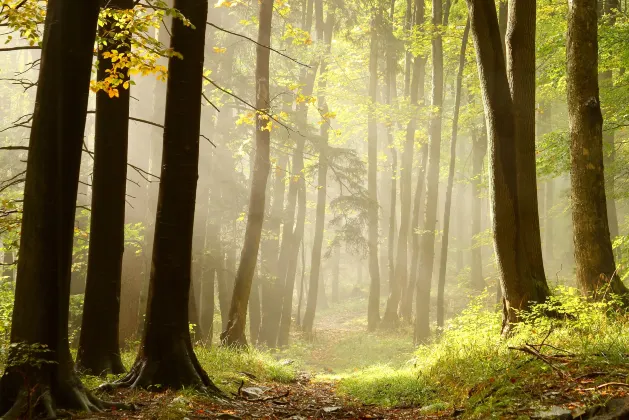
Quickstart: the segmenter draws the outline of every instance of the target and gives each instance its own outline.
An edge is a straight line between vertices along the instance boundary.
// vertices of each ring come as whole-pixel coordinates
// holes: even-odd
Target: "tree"
[[[482,291],[485,287],[485,283],[483,275],[483,268],[481,247],[476,243],[476,239],[481,232],[482,201],[480,196],[482,189],[482,181],[484,161],[487,153],[487,134],[484,123],[479,130],[476,126],[472,130],[472,186],[471,190],[472,196],[472,202],[471,241],[470,245],[471,249],[471,276],[470,281],[472,288],[478,291]],[[500,284],[498,281],[498,290],[500,290]]]
[[[437,304],[437,324],[440,329],[444,324],[444,294],[448,253],[450,218],[453,186],[455,171],[459,113],[460,109],[462,81],[465,62],[465,57],[466,49],[469,33],[469,20],[468,18],[463,34],[459,59],[459,67],[456,80],[456,87],[451,141],[450,148],[450,157],[448,179],[447,183],[444,213],[444,223],[442,244],[440,258],[440,265],[438,285]]]
[[[94,162],[90,227],[90,242],[84,303],[80,338],[76,364],[77,369],[93,375],[118,374],[125,372],[119,349],[119,327],[122,261],[124,249],[124,229],[126,197],[128,136],[130,89],[123,86],[129,80],[127,74],[116,89],[118,96],[110,98],[108,92],[101,90],[96,95]],[[115,49],[121,53],[129,52],[129,47],[123,43],[116,45],[116,34],[120,34],[125,28],[117,23],[114,13],[108,11],[109,15],[100,30],[100,35],[109,41],[108,50]],[[106,79],[114,64],[102,50],[99,57],[98,80]],[[108,5],[112,10],[133,8],[133,0],[112,0]]]
[[[208,0],[176,0],[173,6],[190,19],[191,25],[186,26],[180,19],[173,20],[171,48],[182,54],[184,60],[174,57],[169,58],[169,75],[167,87],[162,159],[149,289],[145,324],[138,354],[134,364],[128,375],[116,382],[116,386],[127,386],[135,388],[148,388],[159,384],[163,388],[191,387],[217,393],[219,392],[200,365],[193,350],[189,330],[188,306],[190,290],[194,217],[198,171],[203,62],[205,35],[205,23],[208,7]]]
[[[228,325],[221,335],[221,341],[227,345],[247,346],[247,341],[244,333],[246,321],[247,307],[257,262],[257,258],[264,219],[266,187],[270,166],[270,132],[267,126],[268,120],[262,118],[268,114],[270,108],[269,85],[269,65],[270,51],[267,47],[271,44],[271,25],[273,9],[273,0],[261,0],[259,14],[258,44],[256,48],[256,107],[261,114],[256,115],[256,147],[252,177],[248,216],[244,242],[241,254],[239,266],[236,275],[229,314]]]
[[[522,220],[519,215],[518,174],[512,169],[516,167],[516,128],[513,103],[508,83],[500,33],[494,2],[482,0],[468,0],[472,35],[476,49],[478,70],[484,103],[490,154],[490,182],[493,236],[503,297],[503,332],[507,333],[513,323],[518,321],[518,311],[529,308],[530,302],[543,302],[550,293],[545,279],[537,279],[532,276],[524,245]],[[512,1],[509,6],[520,11],[524,10]],[[523,25],[531,22],[524,16],[520,16]]]
[[[612,239],[619,235],[619,226],[615,197],[615,187],[614,176],[606,176],[606,183],[605,187],[606,193],[608,221],[610,236]],[[603,134],[603,140],[604,148],[606,152],[604,156],[604,162],[605,166],[611,166],[614,162],[616,153],[615,140],[615,134],[614,130],[606,130]],[[616,14],[620,9],[620,0],[598,0],[599,8],[603,2],[603,16],[609,17],[609,24],[614,25],[616,18]],[[610,69],[599,74],[599,82],[602,86],[607,87],[613,86],[613,74]]]
[[[567,51],[567,95],[569,119],[571,170],[572,215],[577,282],[583,293],[599,298],[603,296],[599,291],[600,287],[609,285],[610,292],[625,295],[628,291],[616,274],[615,262],[611,244],[606,199],[603,157],[602,118],[599,98],[598,71],[598,52],[596,0],[575,0],[569,3],[568,16]]]
[[[370,31],[369,86],[370,107],[368,113],[368,196],[369,200],[368,215],[368,249],[370,284],[368,303],[368,330],[372,331],[376,329],[380,322],[379,308],[380,302],[380,271],[378,257],[378,216],[379,210],[377,194],[377,122],[373,108],[376,102],[378,78],[377,72],[378,64],[378,45],[377,28],[381,21],[381,10],[372,12]]]
[[[315,229],[311,260],[310,283],[307,302],[302,325],[302,330],[307,334],[311,334],[313,329],[318,293],[324,293],[323,287],[319,291],[320,281],[320,271],[322,246],[325,223],[326,194],[328,163],[328,142],[329,120],[321,124],[317,180],[317,197]],[[335,6],[331,3],[328,13],[327,19],[324,25],[317,25],[322,31],[318,30],[317,38],[324,41],[326,48],[326,54],[330,53],[335,22]],[[326,82],[324,77],[319,80],[319,94],[318,101],[321,114],[325,120],[329,112],[326,97]],[[316,21],[323,21],[322,0],[316,0],[315,5],[315,14],[320,15]],[[326,59],[322,57],[320,65],[320,74],[325,74],[327,66]]]
[[[31,128],[25,185],[23,214],[14,306],[11,330],[11,348],[5,371],[0,382],[0,409],[6,419],[31,417],[33,408],[40,414],[54,418],[56,408],[66,408],[97,412],[104,407],[82,384],[74,369],[68,341],[68,321],[70,280],[75,209],[88,98],[90,74],[99,8],[96,0],[77,2],[62,0],[48,0],[36,100]]]
[[[528,261],[529,276],[534,284],[539,284],[538,288],[547,289],[542,252],[538,205],[535,138],[535,82],[536,78],[535,65],[536,0],[512,0],[509,5],[507,31],[505,43],[506,47],[506,69],[513,105],[514,125],[515,157],[517,178],[518,217],[523,245],[521,261]]]
[[[263,246],[261,252],[263,279],[261,286],[261,320],[257,343],[263,344],[270,348],[276,347],[281,313],[281,303],[283,287],[279,277],[279,270],[280,230],[284,205],[285,179],[288,156],[281,156],[278,161],[278,165],[274,171],[273,196],[266,225],[269,238],[263,241]]]
[[[429,320],[429,308],[434,259],[434,250],[438,193],[439,181],[438,183],[442,127],[443,83],[443,47],[441,34],[437,32],[432,39],[432,91],[431,104],[434,108],[430,121],[429,129],[428,160],[426,172],[426,194],[425,203],[424,230],[420,240],[420,264],[417,288],[417,313],[415,325],[415,342],[422,342],[430,335]],[[435,27],[442,26],[442,0],[433,0],[432,22]]]

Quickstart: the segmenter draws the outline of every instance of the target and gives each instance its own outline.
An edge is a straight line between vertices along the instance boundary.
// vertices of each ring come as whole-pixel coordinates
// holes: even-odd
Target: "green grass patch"
[[[523,315],[525,322],[517,326],[513,335],[508,340],[500,335],[501,315],[484,304],[486,296],[479,297],[459,316],[450,321],[439,339],[418,348],[412,359],[399,368],[384,365],[374,366],[337,376],[339,393],[365,403],[386,406],[419,406],[431,411],[451,410],[458,407],[465,410],[464,418],[484,418],[509,414],[529,413],[564,387],[567,379],[599,371],[590,386],[625,377],[629,372],[629,320],[625,310],[619,310],[613,299],[603,303],[586,302],[575,289],[562,287],[555,290],[555,295],[548,303],[534,307],[531,312]],[[552,366],[526,353],[512,348],[543,344],[539,351],[548,356]],[[575,396],[583,401],[597,396],[590,392],[583,396]],[[551,318],[544,315],[551,309],[560,316]],[[580,388],[577,380],[572,388]]]

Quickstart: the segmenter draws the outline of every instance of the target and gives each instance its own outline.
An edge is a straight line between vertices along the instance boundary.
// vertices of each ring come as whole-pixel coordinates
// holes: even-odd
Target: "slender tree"
[[[261,252],[263,264],[264,276],[261,286],[261,320],[257,343],[263,344],[270,348],[276,347],[281,314],[281,305],[283,285],[279,278],[279,268],[280,230],[282,223],[282,215],[284,207],[285,181],[288,157],[284,155],[278,159],[277,166],[274,171],[273,194],[268,219],[266,224],[269,236],[264,242]]]
[[[614,175],[606,176],[606,184],[605,184],[609,230],[612,240],[619,235],[619,225],[615,197],[615,184]],[[613,165],[616,155],[615,138],[615,134],[614,130],[605,130],[603,134],[604,154],[604,163],[606,167]],[[616,20],[616,14],[620,8],[620,0],[599,0],[598,3],[602,8],[602,16],[607,16],[609,25],[614,25]],[[604,87],[613,87],[613,73],[610,69],[599,73],[599,83]]]
[[[370,284],[368,306],[368,330],[372,331],[376,329],[380,322],[380,271],[378,257],[378,216],[379,210],[377,194],[377,122],[373,107],[376,101],[378,78],[377,72],[378,66],[378,43],[377,28],[381,21],[381,10],[372,12],[370,31],[369,88],[369,95],[371,103],[368,113],[368,195],[369,199],[368,216],[368,236]]]
[[[96,110],[94,158],[90,228],[90,240],[85,297],[76,367],[80,370],[94,375],[117,374],[125,372],[120,355],[118,330],[119,324],[122,263],[124,247],[125,196],[126,188],[130,90],[121,85],[117,87],[118,97],[110,98],[107,92],[100,90],[96,96]],[[127,44],[116,45],[116,34],[121,34],[125,28],[117,23],[116,16],[112,14],[107,17],[105,23],[100,29],[100,36],[110,40],[108,47],[123,53],[130,51]],[[99,59],[98,80],[106,79],[113,66],[111,59],[104,57],[101,50]],[[107,6],[113,10],[133,8],[133,0],[112,0]],[[124,74],[121,83],[128,83],[128,75]]]
[[[568,16],[567,51],[567,98],[568,102],[571,166],[572,215],[577,281],[583,293],[599,298],[605,295],[599,292],[600,287],[609,285],[611,292],[623,295],[629,292],[617,275],[611,243],[607,209],[603,158],[602,117],[599,96],[598,75],[597,0],[574,0],[569,3]]]
[[[317,181],[317,198],[315,228],[315,232],[311,259],[310,282],[307,303],[302,325],[302,330],[307,334],[311,334],[313,329],[318,293],[326,293],[319,283],[324,279],[320,275],[321,255],[325,221],[325,212],[327,192],[328,148],[329,122],[321,123]],[[326,47],[326,53],[329,54],[331,50],[333,32],[335,24],[335,6],[331,3],[323,29],[323,34],[318,33],[318,39],[323,39]],[[318,101],[321,114],[325,116],[329,113],[326,98],[326,79],[322,77],[319,81],[319,92]],[[323,20],[322,1],[318,0],[315,3],[315,13],[320,15]],[[320,74],[325,74],[327,67],[326,59],[322,57],[320,65]]]
[[[465,64],[465,56],[469,33],[469,20],[468,18],[463,34],[459,58],[459,66],[456,81],[456,85],[454,109],[452,127],[452,134],[450,148],[450,155],[449,168],[444,211],[444,223],[443,234],[440,258],[440,265],[437,298],[437,324],[439,328],[443,328],[445,307],[444,295],[450,230],[450,226],[452,195],[455,171],[456,159],[456,152],[458,132],[458,126],[461,98],[461,92],[464,68]]]
[[[245,327],[248,301],[256,266],[264,218],[266,187],[270,166],[270,131],[266,128],[268,121],[259,117],[256,120],[256,148],[252,178],[246,232],[239,265],[236,275],[229,314],[229,320],[227,326],[221,335],[222,342],[227,345],[246,346]],[[267,47],[271,44],[271,26],[273,7],[273,0],[261,0],[259,14],[258,44],[256,50],[256,107],[266,113],[270,108],[269,85],[269,65],[270,51]]]
[[[472,131],[472,172],[473,176],[471,185],[472,203],[471,240],[470,244],[471,254],[471,273],[470,283],[473,289],[480,291],[485,287],[483,273],[483,268],[481,247],[477,244],[475,239],[481,233],[482,209],[482,201],[480,195],[482,191],[482,181],[484,161],[487,153],[487,135],[484,123],[479,130],[476,126]],[[498,287],[500,290],[500,284],[498,281]]]
[[[208,0],[176,0],[173,6],[189,17],[194,28],[177,19],[173,20],[171,48],[185,56],[184,60],[174,57],[169,60],[169,75],[167,86],[162,158],[151,271],[145,324],[138,354],[133,367],[127,376],[117,381],[115,385],[146,388],[159,384],[162,388],[174,388],[189,387],[219,392],[200,365],[193,350],[189,329],[188,306],[191,287],[191,268],[194,218],[198,171],[203,62],[205,35],[205,23],[208,7]]]
[[[3,376],[0,382],[0,411],[5,419],[30,418],[35,414],[53,418],[58,407],[98,412],[103,406],[82,384],[74,369],[68,341],[68,323],[70,280],[75,210],[88,98],[90,74],[99,8],[99,2],[94,0],[77,2],[62,0],[48,0],[36,100],[31,127],[24,197],[24,202],[14,306],[11,329],[11,349]],[[44,363],[32,364],[32,357],[44,360]]]
[[[432,37],[432,90],[431,105],[435,108],[430,121],[429,131],[428,160],[426,174],[426,191],[424,225],[424,232],[421,236],[420,243],[420,264],[417,288],[417,313],[415,325],[415,342],[422,342],[430,335],[429,318],[429,308],[431,288],[431,280],[433,273],[436,220],[439,181],[438,183],[442,127],[443,83],[443,44],[441,35],[439,31]],[[439,27],[442,22],[442,0],[433,0],[432,11],[432,24]]]

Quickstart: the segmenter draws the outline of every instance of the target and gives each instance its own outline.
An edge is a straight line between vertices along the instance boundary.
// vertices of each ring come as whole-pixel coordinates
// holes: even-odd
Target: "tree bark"
[[[571,180],[573,229],[577,282],[583,293],[598,298],[605,296],[609,284],[610,292],[623,295],[627,293],[627,289],[616,274],[616,270],[610,237],[607,209],[603,158],[602,117],[600,105],[597,74],[598,70],[598,50],[596,0],[574,0],[569,4],[568,17],[567,50],[567,98],[568,102],[571,162]],[[602,285],[606,291],[600,290]]]
[[[84,411],[98,411],[104,407],[83,385],[74,370],[68,342],[68,316],[75,210],[88,99],[90,75],[100,2],[94,1],[73,2],[61,0],[48,0],[38,85],[29,144],[19,256],[11,331],[11,349],[5,371],[0,382],[0,412],[4,413],[3,419],[30,418],[33,414],[54,417],[56,408],[78,409]],[[43,359],[49,363],[32,364],[32,358]]]
[[[527,309],[531,302],[543,302],[550,293],[545,279],[537,279],[532,276],[523,239],[523,228],[519,212],[518,182],[516,169],[516,129],[513,103],[511,98],[503,54],[499,53],[501,40],[494,3],[483,0],[468,0],[473,38],[477,53],[477,61],[483,95],[490,151],[490,184],[494,243],[503,295],[503,333],[507,333],[513,323],[519,320],[518,311]]]
[[[94,163],[92,186],[92,198],[87,276],[81,330],[76,365],[77,370],[93,375],[119,374],[125,372],[120,355],[118,330],[119,324],[122,263],[124,248],[124,229],[125,211],[130,90],[121,85],[117,89],[120,97],[110,98],[107,92],[100,90],[96,96]],[[120,33],[123,28],[117,27],[113,17],[108,17],[100,30],[100,35],[110,40],[108,47],[123,53],[129,52],[127,46],[115,44],[115,36],[109,32]],[[104,80],[114,64],[100,52],[97,80]],[[133,9],[133,0],[112,0],[107,6],[112,9]],[[126,83],[129,79],[126,74],[122,81]]]
[[[151,271],[145,324],[140,348],[133,367],[128,375],[115,383],[119,386],[137,388],[149,388],[159,384],[162,389],[188,387],[219,392],[200,365],[193,351],[189,328],[188,306],[191,287],[191,270],[194,218],[198,170],[203,62],[205,35],[205,23],[208,7],[208,0],[176,0],[174,6],[190,19],[195,28],[187,26],[179,19],[173,21],[171,48],[185,56],[185,61],[174,57],[169,60],[162,157]]]
[[[444,295],[448,252],[450,219],[453,185],[454,181],[456,158],[456,153],[458,130],[458,123],[461,99],[461,92],[466,50],[469,33],[469,20],[468,18],[463,34],[459,58],[459,68],[457,73],[455,98],[452,128],[452,135],[450,147],[450,159],[443,220],[444,222],[443,234],[440,258],[440,267],[438,284],[437,303],[437,324],[438,328],[443,328],[444,322],[445,308]]]
[[[424,232],[421,236],[420,243],[420,271],[417,287],[417,313],[415,325],[415,342],[419,343],[424,341],[430,336],[429,313],[431,286],[431,280],[433,273],[436,217],[438,198],[440,154],[442,123],[443,87],[443,48],[441,35],[437,32],[432,39],[432,93],[431,104],[435,109],[430,121],[429,131],[428,162],[426,177],[426,198],[424,224]],[[440,26],[442,22],[442,0],[433,0],[432,21],[433,25]]]
[[[518,206],[519,225],[524,247],[522,261],[528,261],[529,273],[534,283],[539,283],[542,288],[547,288],[542,252],[538,205],[535,139],[535,43],[536,21],[536,0],[511,0],[507,31],[506,50],[507,73],[513,105],[514,117]]]
[[[227,345],[246,346],[245,328],[248,300],[256,267],[258,253],[264,218],[266,187],[270,166],[270,131],[265,129],[267,121],[257,117],[256,122],[256,147],[254,169],[252,178],[248,217],[244,243],[241,254],[240,263],[236,276],[230,309],[228,325],[221,335],[222,342]],[[271,26],[273,7],[273,0],[261,0],[259,14],[258,46],[256,48],[256,107],[261,110],[269,111],[270,107],[269,86],[269,62],[270,50],[263,46],[270,46],[271,38]]]

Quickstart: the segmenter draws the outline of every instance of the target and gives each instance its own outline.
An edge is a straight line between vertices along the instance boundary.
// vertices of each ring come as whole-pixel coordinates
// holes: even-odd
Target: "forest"
[[[0,0],[0,205],[0,419],[150,419],[629,419],[629,214],[629,10],[622,0],[216,0]]]

